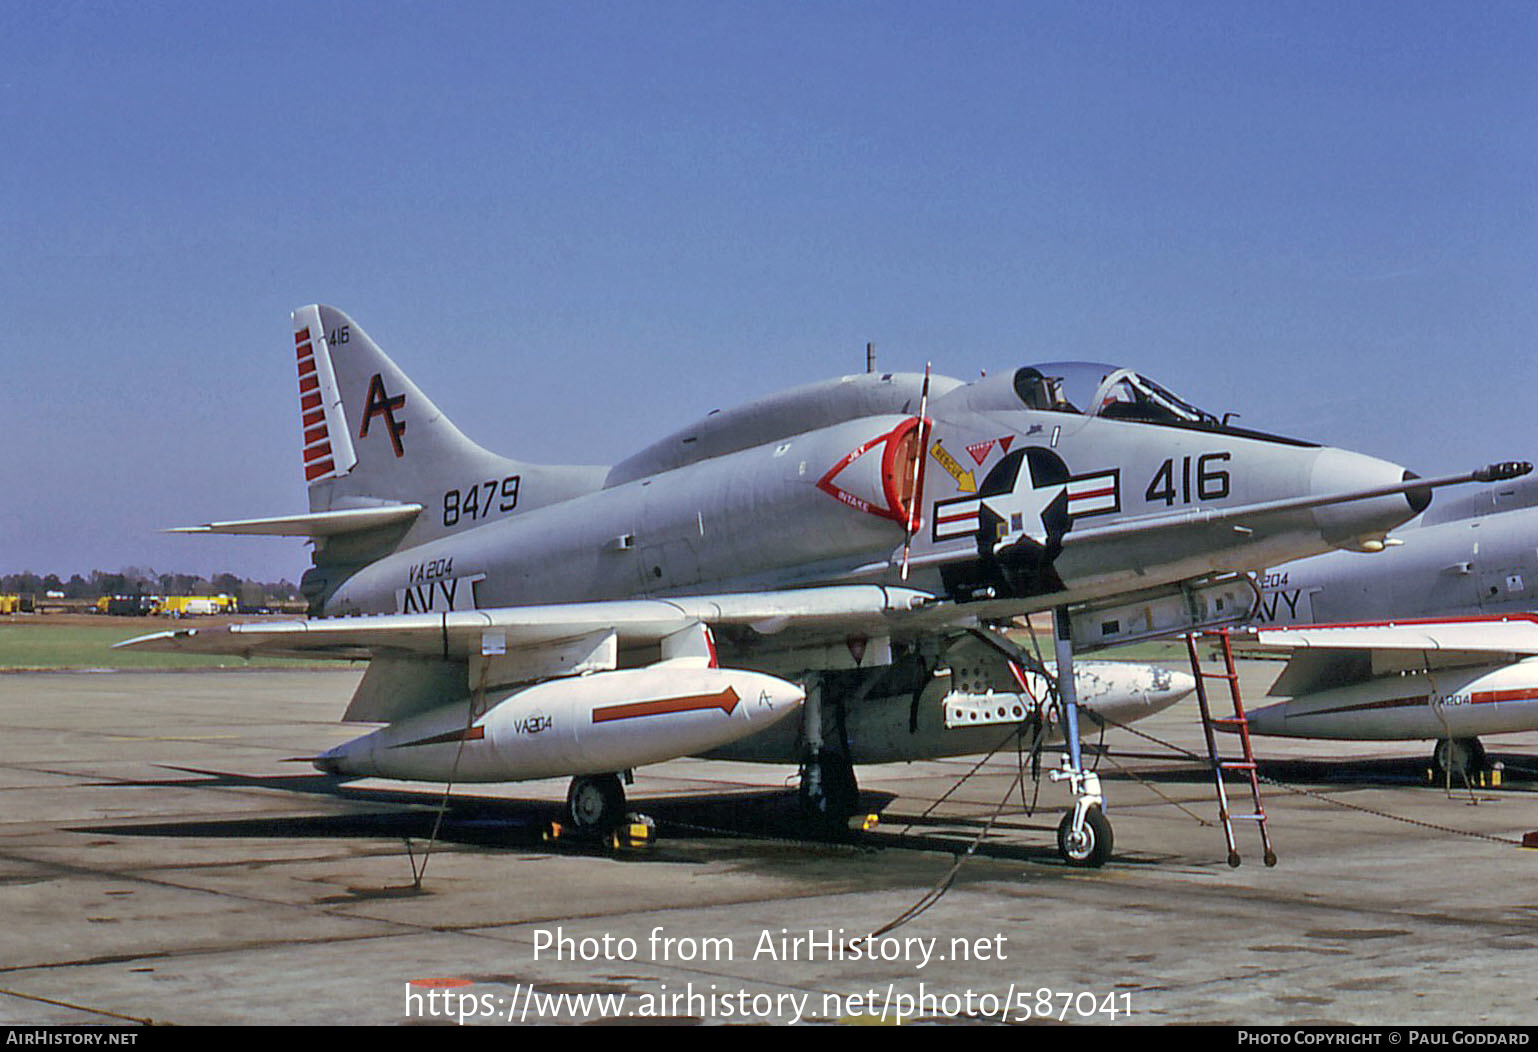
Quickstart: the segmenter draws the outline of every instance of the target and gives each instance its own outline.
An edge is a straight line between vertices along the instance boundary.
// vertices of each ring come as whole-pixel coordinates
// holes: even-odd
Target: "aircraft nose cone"
[[[1337,546],[1354,547],[1357,541],[1380,536],[1424,510],[1431,500],[1431,490],[1413,490],[1374,498],[1323,505],[1314,510],[1315,523],[1325,540]],[[1370,489],[1391,487],[1417,477],[1402,466],[1373,457],[1338,449],[1325,449],[1320,452],[1311,472],[1310,489],[1313,495],[1323,497]]]
[[[1420,514],[1429,506],[1432,500],[1432,490],[1428,488],[1407,491],[1406,497],[1415,514]],[[1403,473],[1403,481],[1410,481],[1420,477],[1417,473],[1407,470]]]

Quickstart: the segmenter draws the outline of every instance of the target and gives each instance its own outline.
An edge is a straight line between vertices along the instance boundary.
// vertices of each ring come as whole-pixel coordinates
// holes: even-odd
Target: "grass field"
[[[344,662],[299,659],[259,658],[250,661],[237,657],[177,654],[113,649],[114,644],[136,637],[186,626],[211,627],[245,618],[199,618],[194,621],[173,621],[162,618],[114,618],[85,615],[37,616],[17,615],[0,618],[0,669],[155,669],[269,667],[346,667]],[[1083,657],[1131,661],[1185,662],[1185,644],[1177,640],[1135,644]],[[1043,657],[1050,662],[1053,657],[1050,637],[1038,638]],[[1032,650],[1028,635],[1016,632],[1015,636],[1027,649]]]
[[[134,618],[12,618],[0,618],[0,669],[155,669],[269,667],[346,667],[346,663],[267,658],[258,658],[250,661],[237,657],[186,655],[112,649],[115,643],[152,632],[164,631],[180,623]]]

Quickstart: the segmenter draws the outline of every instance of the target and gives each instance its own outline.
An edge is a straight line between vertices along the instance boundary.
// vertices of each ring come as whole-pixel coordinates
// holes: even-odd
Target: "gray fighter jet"
[[[1538,620],[1528,612],[1538,609],[1538,480],[1524,478],[1458,495],[1431,508],[1401,529],[1375,554],[1331,553],[1283,566],[1263,574],[1259,641],[1290,653],[1290,664],[1269,693],[1286,699],[1250,713],[1251,729],[1260,734],[1350,740],[1436,740],[1431,763],[1443,776],[1470,771],[1484,762],[1480,735],[1538,730]]]
[[[1257,621],[1267,625],[1346,623],[1378,620],[1516,613],[1538,609],[1538,478],[1528,477],[1447,497],[1398,530],[1378,553],[1335,552],[1287,564],[1265,573],[1261,579],[1263,597]]]
[[[1110,670],[1074,668],[1074,651],[1246,617],[1257,598],[1249,571],[1338,547],[1373,548],[1448,483],[1513,476],[1528,466],[1506,464],[1431,480],[1367,456],[1234,427],[1129,369],[1080,362],[1026,366],[970,383],[924,374],[860,374],[801,387],[700,419],[610,467],[542,466],[501,457],[469,441],[348,316],[332,307],[308,306],[293,314],[310,513],[194,527],[196,531],[312,536],[315,564],[302,578],[312,620],[157,634],[134,645],[244,654],[324,654],[372,659],[344,719],[389,725],[319,756],[317,766],[340,775],[499,780],[574,775],[568,804],[578,824],[603,828],[624,813],[621,775],[644,763],[697,753],[800,762],[807,813],[836,826],[858,803],[853,763],[985,751],[1010,734],[1061,733],[1068,747],[1060,772],[1077,799],[1059,828],[1059,851],[1074,865],[1101,865],[1112,848],[1097,778],[1081,762],[1076,691]],[[1021,614],[1053,610],[1055,668],[1039,663],[1001,630]],[[1141,691],[1125,682],[1109,692],[1134,711],[1166,704],[1184,688],[1151,678]]]

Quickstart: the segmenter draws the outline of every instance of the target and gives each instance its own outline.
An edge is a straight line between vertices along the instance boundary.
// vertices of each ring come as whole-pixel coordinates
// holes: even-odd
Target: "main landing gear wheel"
[[[800,803],[803,819],[814,834],[822,836],[838,835],[847,831],[849,818],[859,812],[860,792],[853,767],[847,757],[831,749],[821,749],[814,760],[803,765],[800,790]]]
[[[1112,827],[1099,807],[1091,807],[1086,811],[1083,829],[1076,834],[1074,830],[1074,811],[1067,812],[1058,826],[1057,844],[1060,857],[1071,866],[1086,868],[1099,868],[1109,860],[1113,845]]]
[[[1440,739],[1435,745],[1432,762],[1437,774],[1444,777],[1449,774],[1470,778],[1484,767],[1485,752],[1478,738]]]
[[[619,825],[623,821],[625,810],[625,793],[618,774],[575,776],[570,785],[567,800],[567,812],[573,827],[579,832],[602,834]]]

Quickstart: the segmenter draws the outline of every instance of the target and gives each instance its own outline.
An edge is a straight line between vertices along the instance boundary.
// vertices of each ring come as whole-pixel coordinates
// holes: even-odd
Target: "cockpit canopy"
[[[1052,362],[1019,368],[1013,378],[1014,391],[1026,408],[1137,422],[1216,429],[1222,426],[1214,415],[1191,405],[1133,370],[1103,363],[1081,362]]]

